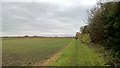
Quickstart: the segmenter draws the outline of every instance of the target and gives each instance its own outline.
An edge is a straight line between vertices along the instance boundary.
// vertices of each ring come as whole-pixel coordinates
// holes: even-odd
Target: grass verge
[[[51,64],[53,66],[101,66],[105,64],[104,60],[103,59],[98,56],[100,55],[95,52],[93,51],[95,50],[93,50],[86,45],[82,43],[78,40],[73,40],[69,46],[65,49],[64,50],[61,55],[56,61]]]

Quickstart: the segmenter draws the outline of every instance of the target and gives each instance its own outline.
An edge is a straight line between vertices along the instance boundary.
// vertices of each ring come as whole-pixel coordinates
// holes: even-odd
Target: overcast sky
[[[82,26],[84,25],[88,22],[84,21],[87,17],[87,11],[91,9],[96,3],[96,0],[2,0],[2,32],[3,36],[8,36],[8,35],[12,36],[17,35],[39,35],[48,36],[46,35],[53,36],[74,36],[77,31],[79,31],[81,25]]]

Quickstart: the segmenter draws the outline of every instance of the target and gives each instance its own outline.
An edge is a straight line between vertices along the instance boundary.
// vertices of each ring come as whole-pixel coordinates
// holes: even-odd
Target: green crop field
[[[26,66],[33,65],[38,62],[42,61],[50,57],[50,56],[58,51],[63,48],[71,42],[72,38],[3,38],[2,41],[2,65],[5,66]]]
[[[2,65],[5,66],[42,66],[40,65],[47,66],[92,66],[96,65],[99,66],[103,66],[105,63],[104,59],[99,56],[99,53],[97,53],[87,45],[83,43],[82,44],[80,40],[76,40],[72,38],[3,38],[2,45]]]

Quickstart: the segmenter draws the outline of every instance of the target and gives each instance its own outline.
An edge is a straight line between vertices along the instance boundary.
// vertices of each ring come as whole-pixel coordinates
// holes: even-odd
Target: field
[[[49,58],[52,55],[56,53],[61,49],[62,49],[70,43],[72,39],[68,38],[3,38],[2,41],[2,65],[5,66],[30,66],[35,64],[35,63],[44,61],[44,60]]]
[[[100,57],[98,53],[97,53],[87,45],[83,43],[78,40],[71,38],[3,38],[3,43],[2,48],[3,52],[2,57],[3,58],[2,65],[5,66],[42,66],[40,65],[45,66],[95,66],[93,65],[101,66],[105,65],[105,63],[104,59]]]

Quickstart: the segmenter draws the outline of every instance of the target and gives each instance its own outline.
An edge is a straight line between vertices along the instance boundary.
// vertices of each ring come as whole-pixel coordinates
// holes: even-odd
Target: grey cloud
[[[2,5],[2,14],[3,22],[2,26],[3,30],[3,35],[22,35],[26,34],[37,35],[42,35],[46,34],[55,35],[61,35],[65,36],[69,35],[72,36],[74,35],[76,31],[78,31],[80,26],[85,24],[86,23],[82,21],[87,17],[87,15],[86,11],[92,7],[93,6],[83,6],[74,4],[74,5],[70,7],[64,8],[64,5],[60,5],[55,3],[41,2],[35,3],[37,2],[4,2]]]

